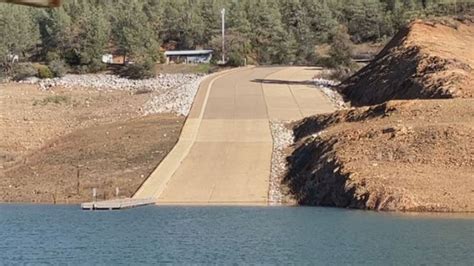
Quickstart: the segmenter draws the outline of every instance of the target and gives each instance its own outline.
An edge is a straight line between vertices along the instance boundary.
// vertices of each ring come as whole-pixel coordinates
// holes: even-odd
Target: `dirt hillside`
[[[288,159],[290,167],[285,181],[300,204],[311,205],[335,206],[378,210],[474,212],[474,133],[474,99],[459,99],[459,100],[403,101],[394,101],[375,106],[342,111],[331,114],[306,118],[295,126],[296,148]]]
[[[289,170],[284,180],[297,201],[302,204],[394,211],[474,212],[474,24],[472,20],[415,21],[400,32],[383,50],[374,61],[343,83],[340,88],[347,100],[355,107],[330,114],[308,117],[294,125],[295,144],[288,159]]]
[[[467,98],[474,97],[474,19],[470,18],[462,19],[439,19],[435,21],[414,21],[397,34],[372,62],[346,81],[342,83],[339,89],[354,106],[359,106],[383,103],[391,99],[444,98]]]

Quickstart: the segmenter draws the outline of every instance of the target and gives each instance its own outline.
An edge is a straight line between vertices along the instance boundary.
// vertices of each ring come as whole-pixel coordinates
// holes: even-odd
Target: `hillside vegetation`
[[[218,56],[221,50],[220,29],[220,13],[222,8],[226,8],[228,62],[235,65],[242,64],[246,58],[248,63],[269,64],[315,64],[321,61],[315,50],[315,45],[332,44],[332,61],[326,63],[336,65],[349,63],[344,56],[350,55],[350,44],[355,43],[382,41],[390,37],[411,19],[422,17],[466,13],[474,6],[471,0],[454,3],[449,0],[360,0],[356,1],[328,0],[324,1],[314,0],[242,0],[236,1],[214,0],[192,1],[188,0],[110,1],[99,1],[87,0],[81,1],[65,0],[63,7],[56,9],[38,9],[4,4],[0,4],[0,60],[5,71],[10,55],[19,55],[21,61],[39,61],[55,65],[64,62],[78,72],[93,72],[102,70],[104,66],[100,61],[102,54],[108,52],[125,56],[136,62],[159,61],[164,59],[160,51],[160,45],[166,49],[184,49],[207,48],[214,49]]]

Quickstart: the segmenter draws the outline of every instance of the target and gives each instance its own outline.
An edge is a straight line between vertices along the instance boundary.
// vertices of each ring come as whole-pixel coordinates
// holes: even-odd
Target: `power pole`
[[[225,64],[225,9],[224,7],[221,11],[222,27],[222,64]]]

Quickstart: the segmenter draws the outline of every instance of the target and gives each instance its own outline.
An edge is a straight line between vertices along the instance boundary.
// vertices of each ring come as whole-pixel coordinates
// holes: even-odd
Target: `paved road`
[[[195,204],[266,205],[268,201],[268,194],[271,158],[272,154],[272,138],[269,126],[269,120],[294,120],[315,114],[333,111],[332,105],[323,94],[308,82],[318,70],[306,67],[259,67],[235,70],[210,77],[202,83],[190,114],[185,124],[179,141],[176,146],[152,174],[134,196],[136,198],[156,198],[158,204]]]

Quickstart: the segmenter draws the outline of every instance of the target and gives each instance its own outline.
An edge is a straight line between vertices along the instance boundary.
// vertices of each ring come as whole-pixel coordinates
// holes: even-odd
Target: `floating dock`
[[[102,201],[82,203],[80,208],[83,210],[118,210],[138,207],[155,204],[157,199],[151,198],[142,199],[128,198],[122,199],[117,199]]]

